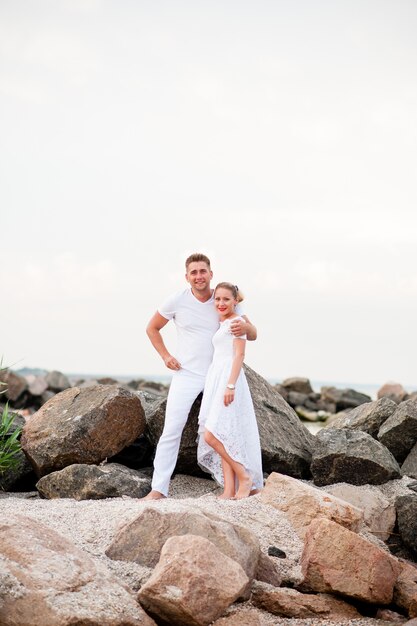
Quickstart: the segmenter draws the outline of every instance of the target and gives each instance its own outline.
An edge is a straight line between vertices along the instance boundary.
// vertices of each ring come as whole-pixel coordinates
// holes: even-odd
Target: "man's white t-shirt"
[[[189,287],[170,296],[157,311],[164,317],[169,320],[173,319],[177,330],[177,349],[175,356],[182,368],[196,374],[205,376],[212,360],[213,352],[212,338],[219,327],[219,316],[214,305],[214,292],[209,300],[201,303],[194,295]],[[242,316],[240,304],[235,311]]]

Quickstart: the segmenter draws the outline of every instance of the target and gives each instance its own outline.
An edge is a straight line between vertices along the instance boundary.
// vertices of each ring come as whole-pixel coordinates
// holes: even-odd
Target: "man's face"
[[[213,276],[213,274],[208,265],[204,262],[193,262],[188,265],[186,275],[186,279],[194,290],[200,292],[210,289],[210,282]]]

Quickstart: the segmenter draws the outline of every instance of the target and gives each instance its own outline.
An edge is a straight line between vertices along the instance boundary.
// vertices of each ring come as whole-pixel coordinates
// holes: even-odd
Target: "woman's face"
[[[237,303],[232,293],[229,289],[223,288],[218,288],[215,293],[214,300],[216,309],[220,316],[220,317],[225,319],[234,313],[234,308]]]

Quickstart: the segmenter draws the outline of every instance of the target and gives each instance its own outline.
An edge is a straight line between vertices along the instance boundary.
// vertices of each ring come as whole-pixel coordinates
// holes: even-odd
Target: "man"
[[[210,284],[213,275],[208,257],[202,254],[196,253],[187,258],[185,278],[191,287],[177,293],[168,299],[151,318],[146,330],[148,337],[168,368],[174,371],[169,391],[163,432],[157,446],[154,462],[154,471],[151,492],[144,498],[154,500],[167,497],[170,479],[176,465],[182,432],[187,420],[193,402],[203,389],[206,374],[212,359],[213,349],[212,338],[219,326],[219,321],[213,300],[213,291]],[[178,342],[176,356],[172,355],[166,347],[160,331],[172,319],[176,325]],[[239,320],[233,321],[231,329],[235,337],[246,333],[248,340],[256,340],[257,332],[246,316],[242,316],[245,321]]]

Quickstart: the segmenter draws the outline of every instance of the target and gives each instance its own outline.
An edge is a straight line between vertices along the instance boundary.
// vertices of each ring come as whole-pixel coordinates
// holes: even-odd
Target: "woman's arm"
[[[244,339],[238,339],[234,338],[233,343],[234,357],[231,370],[228,381],[228,384],[235,385],[239,375],[244,360],[246,340]],[[228,406],[234,399],[235,390],[233,389],[225,388],[224,401],[225,406]]]

